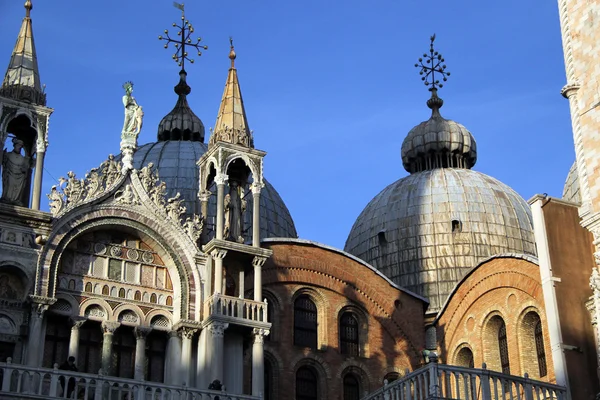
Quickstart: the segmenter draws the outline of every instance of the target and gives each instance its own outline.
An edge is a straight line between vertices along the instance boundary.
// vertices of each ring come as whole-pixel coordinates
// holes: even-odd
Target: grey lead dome
[[[477,156],[475,142],[471,134],[464,126],[441,117],[439,109],[443,103],[434,90],[428,104],[432,111],[431,118],[412,129],[402,145],[403,164],[411,175],[392,183],[370,201],[354,223],[345,245],[345,250],[369,263],[398,284],[430,300],[429,312],[438,312],[458,282],[472,269],[488,257],[504,253],[536,254],[531,213],[527,202],[508,186],[489,176],[469,169],[475,164]]]

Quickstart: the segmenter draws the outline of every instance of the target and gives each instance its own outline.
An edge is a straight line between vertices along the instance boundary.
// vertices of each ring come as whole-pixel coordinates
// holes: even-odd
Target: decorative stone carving
[[[210,254],[213,258],[214,259],[224,259],[227,253],[227,250],[223,249],[213,249],[210,253]]]
[[[166,208],[167,216],[174,221],[181,223],[181,215],[186,212],[186,208],[182,204],[185,200],[180,198],[181,196],[179,192],[178,192],[175,197],[171,198],[167,200]]]
[[[71,328],[73,330],[78,330],[87,320],[86,318],[80,317],[72,317],[70,318]]]
[[[254,196],[258,195],[260,194],[263,187],[265,186],[264,183],[260,182],[261,183],[256,182],[251,185],[251,190]]]
[[[227,323],[218,322],[214,322],[210,325],[209,330],[213,337],[224,337],[224,331],[228,328],[229,324]]]
[[[197,332],[197,329],[192,328],[188,327],[182,327],[181,330],[181,334],[183,338],[190,339],[190,340],[193,339],[194,334]]]
[[[269,335],[270,331],[266,329],[256,328],[253,329],[254,343],[258,343],[263,344],[264,342],[264,337]]]
[[[145,339],[150,332],[152,331],[152,327],[146,327],[138,326],[134,328],[134,333],[136,337],[136,339]]]
[[[202,233],[203,225],[204,222],[202,218],[197,215],[193,215],[193,217],[189,217],[185,220],[184,224],[184,228],[189,237],[195,242],[199,240]]]
[[[218,171],[214,179],[214,180],[217,185],[223,185],[227,182],[228,178],[228,175],[222,173],[218,173]]]
[[[133,82],[127,82],[122,86],[125,90],[125,94],[122,99],[125,110],[125,114],[124,123],[121,135],[121,140],[120,147],[122,155],[123,166],[123,170],[133,169],[133,154],[137,146],[137,139],[142,127],[144,114],[142,107],[138,105],[134,97],[131,95],[133,90]]]
[[[209,141],[209,145],[213,145],[220,141],[235,144],[241,145],[245,147],[254,147],[253,136],[253,131],[250,131],[242,125],[238,128],[234,128],[227,126],[223,125],[222,127],[218,127],[213,131],[211,128],[211,133]]]
[[[108,159],[97,168],[92,169],[86,174],[85,179],[76,179],[76,175],[72,171],[68,173],[68,180],[62,177],[59,179],[60,187],[52,186],[51,193],[47,195],[50,201],[50,211],[54,216],[83,202],[97,197],[101,195],[117,182],[121,176],[121,164],[115,159],[113,155],[109,155]],[[127,193],[119,197],[125,197],[124,202],[129,194]],[[66,183],[64,189],[61,187]]]
[[[257,268],[261,268],[264,264],[266,260],[266,258],[265,257],[255,256],[252,261],[252,263],[253,267]]]
[[[212,194],[210,191],[206,190],[201,190],[203,191],[200,191],[199,195],[198,195],[201,202],[208,202]]]
[[[24,190],[27,179],[28,172],[31,167],[31,158],[21,153],[24,143],[22,140],[15,138],[12,140],[13,146],[13,150],[9,152],[5,149],[3,153],[2,166],[2,179],[3,189],[1,199],[4,203],[14,204],[22,206],[26,206],[26,201],[23,197]]]
[[[45,152],[48,145],[48,139],[47,126],[48,116],[39,114],[37,116],[37,128],[36,151],[39,152]]]
[[[120,190],[115,193],[114,197],[117,203],[122,204],[128,205],[139,204],[139,200],[137,196],[133,191],[130,184],[126,184],[123,190]]]
[[[113,335],[117,328],[119,328],[120,324],[119,322],[111,321],[103,321],[101,325],[102,327],[104,335],[109,334]]]

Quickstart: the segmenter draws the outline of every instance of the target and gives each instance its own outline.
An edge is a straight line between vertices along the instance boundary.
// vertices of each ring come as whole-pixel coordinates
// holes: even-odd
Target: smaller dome
[[[410,173],[414,173],[435,168],[471,168],[475,165],[477,157],[476,144],[474,137],[464,126],[454,121],[443,118],[439,111],[443,104],[443,100],[437,96],[437,91],[433,89],[431,98],[427,102],[428,107],[433,111],[430,119],[419,124],[409,132],[402,145],[401,154],[404,168]]]
[[[179,97],[175,106],[172,111],[167,114],[161,121],[158,128],[158,141],[177,140],[184,140],[204,142],[205,132],[205,128],[200,118],[196,116],[189,106],[186,96],[191,92],[191,87],[186,82],[186,78],[187,74],[184,70],[180,70],[180,82],[174,87],[174,91]]]
[[[575,161],[570,169],[564,186],[563,193],[563,200],[579,204],[581,204],[581,197],[577,166]]]

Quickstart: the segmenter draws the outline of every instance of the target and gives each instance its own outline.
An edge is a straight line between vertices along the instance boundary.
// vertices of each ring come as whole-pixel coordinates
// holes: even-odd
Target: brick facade
[[[299,240],[266,241],[265,246],[274,252],[272,257],[263,267],[263,292],[273,310],[272,319],[273,326],[272,335],[265,343],[265,358],[277,376],[273,376],[273,399],[295,399],[296,370],[308,364],[319,376],[319,399],[343,399],[343,377],[350,372],[359,380],[361,396],[380,387],[387,374],[398,372],[402,375],[406,368],[411,370],[421,365],[421,351],[424,346],[424,313],[427,303],[422,299],[398,288],[370,266],[338,250]],[[308,295],[318,307],[318,344],[316,350],[294,346],[294,300],[300,295]],[[351,357],[341,354],[339,340],[340,315],[347,310],[354,313],[359,321],[360,343],[359,357]],[[248,286],[254,277],[248,276]]]
[[[511,375],[523,375],[527,372],[531,378],[554,382],[553,370],[539,269],[534,259],[524,259],[511,256],[498,256],[483,262],[464,279],[452,295],[436,321],[439,349],[442,361],[448,364],[465,365],[464,347],[471,350],[475,367],[481,367],[484,361],[489,369],[502,371],[500,349],[498,335],[503,320],[505,326]],[[536,347],[534,328],[540,320],[543,334],[543,344],[547,374],[541,378]]]

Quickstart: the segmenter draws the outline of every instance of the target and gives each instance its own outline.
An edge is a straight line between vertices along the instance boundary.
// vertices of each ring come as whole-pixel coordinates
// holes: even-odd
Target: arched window
[[[141,292],[138,290],[137,290],[134,295],[134,300],[139,301],[141,301]]]
[[[317,329],[318,325],[317,316],[317,308],[314,302],[307,295],[301,295],[296,300],[294,304],[294,344],[298,346],[309,347],[315,349],[317,348]]]
[[[108,286],[109,285],[104,285],[102,289],[102,294],[108,296],[109,294],[109,290],[110,290]]]
[[[464,348],[460,349],[456,357],[456,364],[463,367],[474,368],[474,359],[473,354],[470,348],[466,347],[462,347]]]
[[[509,360],[508,345],[506,331],[506,325],[502,319],[498,332],[498,343],[502,372],[506,374],[510,374],[510,365]]]
[[[157,297],[155,293],[153,293],[152,295],[151,293],[150,299],[150,303],[157,303]]]
[[[318,381],[316,372],[312,368],[308,367],[302,367],[297,370],[296,376],[296,400],[318,400]]]
[[[93,290],[93,286],[91,282],[87,282],[89,283],[86,283],[85,288],[85,292],[90,292],[90,294]]]
[[[342,354],[346,354],[350,356],[359,356],[359,339],[358,320],[354,314],[350,312],[344,312],[340,319],[340,329],[339,333],[340,337],[340,350]]]
[[[360,400],[360,387],[358,378],[353,374],[349,373],[344,376],[343,383],[343,400]]]
[[[166,305],[169,306],[173,306],[173,297],[169,296],[167,296],[166,301]]]
[[[125,295],[126,293],[124,288],[121,288],[119,291],[119,298],[125,298]]]
[[[544,346],[544,338],[543,336],[541,320],[540,321],[538,317],[538,320],[535,326],[535,341],[537,357],[540,377],[543,377],[547,375],[547,367]]]

